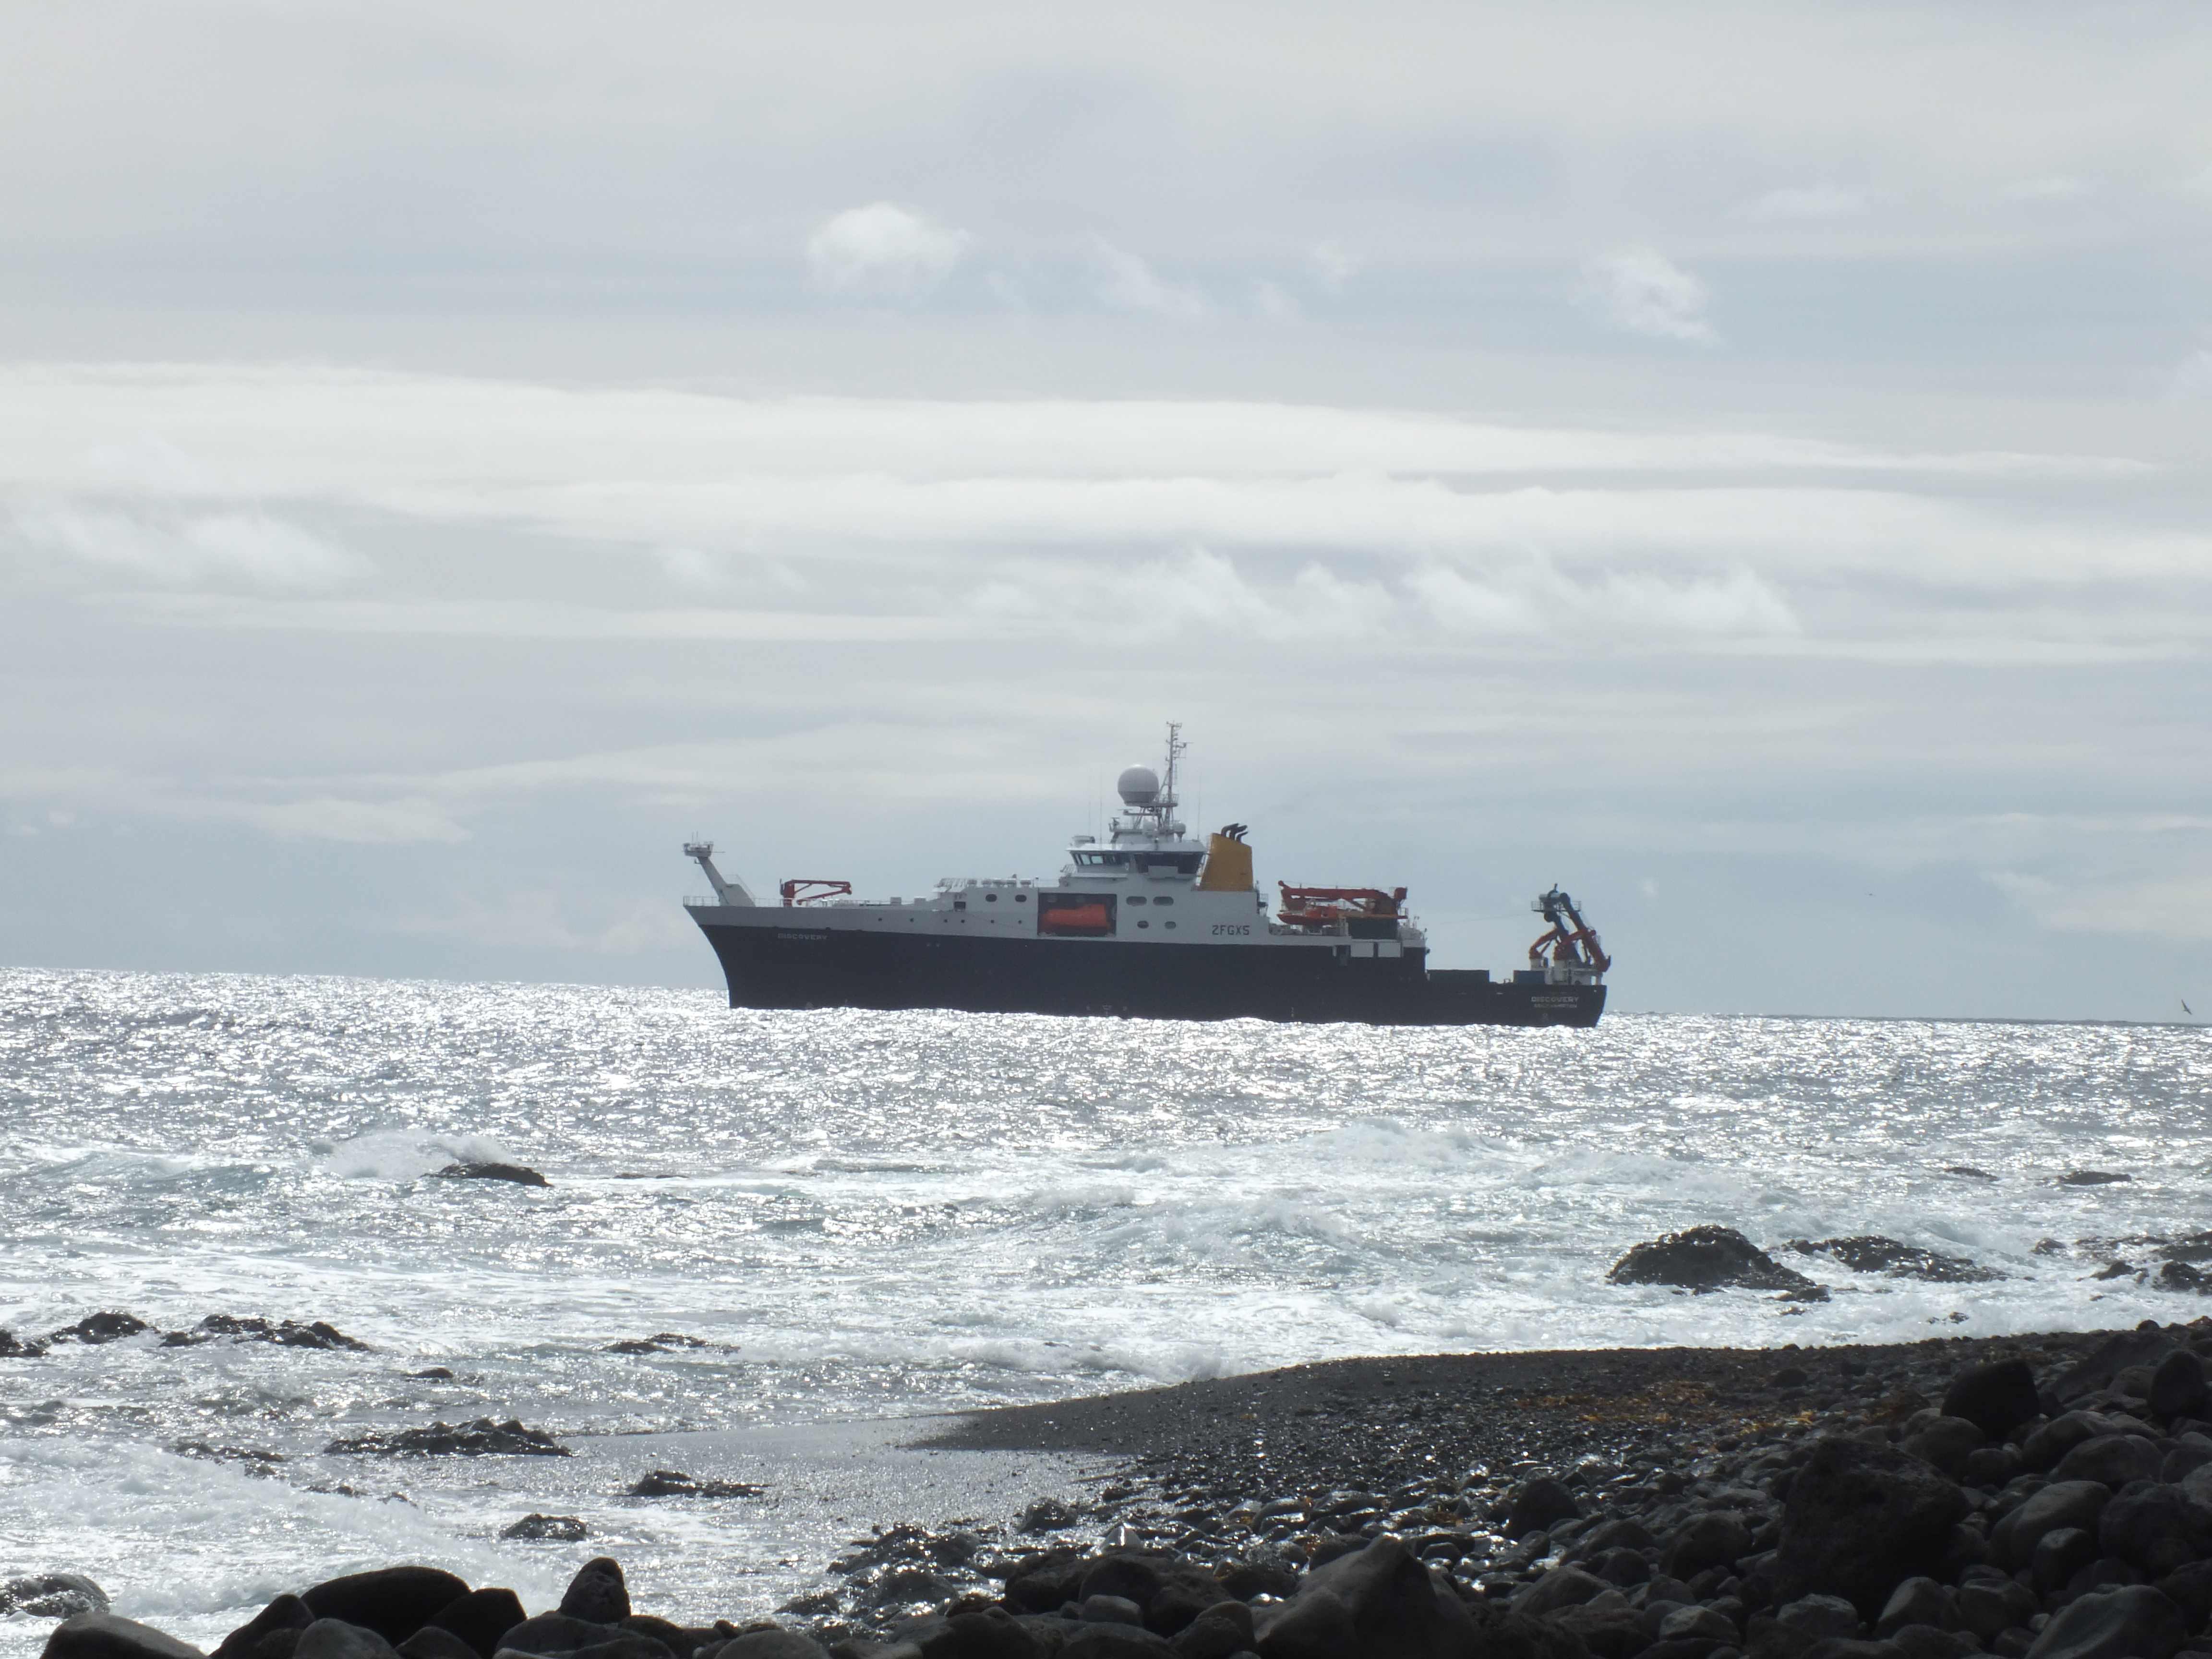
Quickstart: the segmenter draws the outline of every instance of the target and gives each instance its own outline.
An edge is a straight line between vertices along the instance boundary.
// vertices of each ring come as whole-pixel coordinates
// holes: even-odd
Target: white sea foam
[[[1761,1346],[2130,1322],[2184,1310],[2170,1292],[2091,1274],[2116,1254],[2155,1266],[2141,1237],[2195,1231],[2206,1210],[2212,1041],[2191,1030],[1610,1017],[1596,1031],[1438,1031],[729,1010],[697,994],[21,971],[0,973],[9,1109],[0,1149],[0,1323],[35,1336],[104,1307],[178,1331],[215,1312],[334,1322],[373,1354],[141,1339],[0,1363],[0,1570],[88,1571],[134,1611],[207,1638],[272,1591],[373,1561],[431,1559],[544,1601],[573,1560],[495,1539],[523,1511],[589,1512],[597,1534],[696,1615],[763,1608],[847,1527],[902,1518],[892,1494],[802,1499],[812,1475],[794,1451],[769,1499],[726,1511],[622,1498],[645,1458],[744,1457],[781,1425],[854,1423],[1363,1353],[1720,1341]],[[1608,1285],[1605,1271],[1629,1243],[1702,1221],[1735,1225],[1833,1289],[1826,1305]],[[512,1415],[568,1438],[576,1458],[389,1462],[324,1452],[338,1433]],[[2006,1276],[1966,1285],[1850,1272],[1786,1242],[1868,1233],[1975,1259]],[[549,1175],[550,1188],[422,1179],[451,1161],[521,1162]],[[281,1455],[264,1477],[173,1449],[194,1443]],[[666,1330],[708,1345],[625,1356],[608,1345]],[[2128,1172],[2124,1184],[2056,1185],[2078,1167]],[[44,1633],[0,1623],[0,1655]]]

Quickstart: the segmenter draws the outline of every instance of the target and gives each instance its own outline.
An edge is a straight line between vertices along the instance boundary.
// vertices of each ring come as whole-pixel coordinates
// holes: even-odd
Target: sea
[[[27,1342],[106,1310],[147,1322],[145,1334],[0,1360],[0,1576],[76,1571],[103,1585],[118,1611],[208,1646],[275,1595],[366,1566],[428,1561],[548,1607],[583,1559],[614,1554],[641,1607],[681,1619],[757,1616],[810,1589],[846,1540],[900,1522],[1004,1528],[1037,1496],[1080,1500],[1109,1469],[1077,1456],[915,1450],[951,1413],[1359,1355],[1692,1344],[1764,1347],[2111,1326],[2196,1316],[2198,1300],[2107,1265],[2157,1266],[2142,1241],[2212,1226],[2212,1035],[2195,1027],[1608,1015],[1596,1030],[1388,1030],[894,1012],[742,1011],[696,990],[0,969],[0,1324]],[[1729,1225],[1831,1288],[1825,1304],[1609,1284],[1607,1269],[1637,1242],[1700,1223]],[[571,1455],[423,1457],[328,1450],[336,1441],[487,1418],[545,1432]],[[1855,1271],[1790,1244],[1869,1234],[1974,1261],[2002,1276],[1964,1284]],[[332,1324],[366,1352],[228,1339],[165,1345],[211,1316]],[[736,1496],[629,1496],[657,1468],[732,1484]],[[447,1165],[491,1160],[541,1171],[547,1186],[439,1177]],[[530,1513],[582,1520],[582,1541],[503,1539]],[[34,1652],[51,1620],[0,1619],[0,1655]]]

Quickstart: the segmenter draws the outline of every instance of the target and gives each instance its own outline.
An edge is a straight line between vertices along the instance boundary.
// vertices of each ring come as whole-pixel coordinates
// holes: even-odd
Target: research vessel
[[[712,841],[685,844],[714,890],[684,903],[721,962],[732,1007],[933,1009],[1060,1015],[1416,1025],[1595,1026],[1605,1005],[1608,958],[1571,897],[1555,885],[1531,905],[1547,924],[1522,968],[1494,980],[1488,971],[1430,969],[1427,938],[1407,907],[1406,888],[1279,886],[1275,906],[1256,884],[1247,825],[1231,823],[1198,842],[1177,816],[1176,775],[1185,744],[1170,725],[1164,768],[1129,767],[1116,781],[1122,807],[1101,836],[1074,835],[1057,878],[945,878],[923,896],[860,899],[844,879],[798,877],[780,882],[774,902],[763,902],[717,866]]]

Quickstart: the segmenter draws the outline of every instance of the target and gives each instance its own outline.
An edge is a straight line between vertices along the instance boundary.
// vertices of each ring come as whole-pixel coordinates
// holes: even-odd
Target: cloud
[[[941,225],[911,210],[881,201],[837,214],[821,225],[807,242],[807,258],[817,285],[830,293],[848,297],[882,301],[913,301],[938,288],[957,267],[970,239],[967,232]]]
[[[1096,290],[1099,299],[1112,308],[1178,321],[1194,321],[1206,316],[1210,309],[1203,293],[1194,288],[1170,283],[1161,278],[1139,257],[1100,238],[1094,246],[1100,269]]]
[[[2027,202],[2063,199],[2085,194],[2087,187],[2081,180],[2070,175],[2053,174],[2023,179],[2008,183],[2001,188],[1999,194],[2002,198],[2011,201]]]
[[[1296,322],[1301,319],[1304,312],[1294,296],[1273,283],[1262,280],[1255,283],[1252,292],[1252,307],[1255,314],[1264,321],[1273,323]]]
[[[2010,872],[1991,872],[1987,879],[2045,927],[2057,931],[2119,935],[2161,941],[2212,941],[2212,878],[2198,871],[2178,871],[2166,877],[2092,880],[2069,885],[2044,877]]]
[[[156,520],[60,501],[21,508],[12,518],[15,533],[33,544],[97,565],[118,568],[166,583],[188,583],[211,577],[235,577],[272,586],[321,587],[333,586],[368,571],[368,562],[300,526],[256,511],[215,513]]]
[[[1325,290],[1333,294],[1341,293],[1367,262],[1364,255],[1334,240],[1324,240],[1311,246],[1307,252],[1316,269],[1317,281]]]
[[[1830,184],[1778,188],[1765,193],[1751,205],[1753,215],[1762,218],[1805,220],[1831,220],[1857,216],[1868,210],[1873,201],[1873,192],[1863,188],[1847,188]]]
[[[1606,326],[1644,337],[1707,345],[1717,343],[1718,337],[1705,315],[1708,295],[1704,283],[1653,247],[1630,247],[1601,255],[1584,265],[1576,294],[1586,312]]]

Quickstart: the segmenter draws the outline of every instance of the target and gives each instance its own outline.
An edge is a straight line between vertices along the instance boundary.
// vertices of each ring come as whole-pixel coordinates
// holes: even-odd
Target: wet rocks
[[[42,1357],[47,1352],[47,1344],[35,1340],[27,1341],[18,1338],[11,1329],[0,1327],[0,1358]]]
[[[100,1586],[90,1578],[70,1573],[51,1573],[0,1580],[0,1616],[13,1614],[27,1617],[62,1620],[83,1613],[107,1613],[110,1601]]]
[[[586,1522],[578,1517],[545,1515],[533,1511],[502,1530],[499,1535],[502,1540],[535,1541],[580,1541],[590,1534]]]
[[[1412,1555],[1401,1540],[1386,1534],[1366,1547],[1308,1573],[1297,1595],[1255,1621],[1262,1655],[1270,1659],[1327,1654],[1340,1659],[1462,1659],[1474,1644],[1476,1623],[1468,1607]]]
[[[300,1633],[316,1620],[316,1615],[299,1595],[287,1594],[277,1596],[246,1625],[231,1632],[214,1650],[214,1659],[290,1659]]]
[[[2132,1182],[2131,1175],[2123,1172],[2112,1172],[2091,1170],[2078,1170],[2067,1172],[2057,1178],[2057,1184],[2080,1187],[2090,1187]]]
[[[629,1490],[629,1496],[640,1498],[689,1497],[718,1498],[759,1497],[766,1488],[748,1483],[698,1479],[681,1471],[653,1470],[636,1481]]]
[[[373,1631],[391,1643],[400,1641],[431,1620],[439,1611],[469,1593],[470,1586],[454,1574],[427,1566],[404,1565],[340,1577],[318,1584],[301,1593],[300,1599],[318,1620],[333,1620]]]
[[[1018,1522],[1018,1529],[1024,1534],[1032,1535],[1068,1529],[1079,1524],[1082,1518],[1080,1511],[1055,1498],[1046,1497],[1034,1501],[1024,1510]]]
[[[455,1162],[434,1172],[434,1178],[453,1180],[492,1181],[536,1188],[549,1188],[551,1183],[541,1173],[524,1166],[498,1162]]]
[[[46,1340],[48,1345],[71,1342],[96,1346],[151,1331],[152,1326],[128,1313],[105,1311],[91,1314],[72,1325],[51,1333]]]
[[[549,1431],[525,1427],[518,1419],[501,1423],[485,1417],[454,1427],[438,1421],[425,1427],[381,1433],[369,1433],[332,1440],[325,1449],[325,1453],[385,1455],[571,1455],[570,1449],[560,1444]]]
[[[1866,1235],[1818,1241],[1790,1240],[1787,1248],[1799,1254],[1826,1255],[1856,1273],[1881,1273],[1948,1283],[1982,1282],[2002,1279],[2003,1275],[1964,1257],[1947,1255],[1881,1236]]]
[[[1653,1284],[1710,1290],[1730,1286],[1789,1291],[1817,1289],[1814,1281],[1781,1266],[1735,1229],[1709,1224],[1632,1246],[1608,1272],[1608,1281],[1622,1285]]]
[[[164,1346],[184,1346],[225,1337],[240,1341],[261,1341],[295,1348],[371,1352],[370,1345],[349,1336],[327,1322],[270,1321],[263,1317],[216,1314],[205,1316],[191,1331],[170,1333],[163,1337]]]
[[[684,1349],[699,1349],[709,1346],[704,1340],[684,1334],[659,1333],[647,1338],[623,1340],[608,1345],[604,1352],[631,1355],[657,1354]]]
[[[320,1618],[299,1632],[292,1650],[294,1659],[397,1659],[392,1643],[377,1632],[339,1620]]]
[[[2189,1348],[2177,1348],[2159,1361],[2150,1379],[2147,1403],[2154,1416],[2168,1419],[2202,1416],[2212,1401],[2212,1386],[2208,1386],[2203,1360]]]
[[[1583,1511],[1573,1494],[1560,1480],[1543,1475],[1520,1484],[1510,1494],[1503,1516],[1507,1536],[1517,1540],[1534,1531],[1547,1530],[1562,1521],[1580,1516]]]
[[[632,1609],[623,1571],[614,1559],[603,1557],[588,1561],[573,1578],[557,1610],[565,1616],[604,1624],[616,1624],[630,1616]]]

